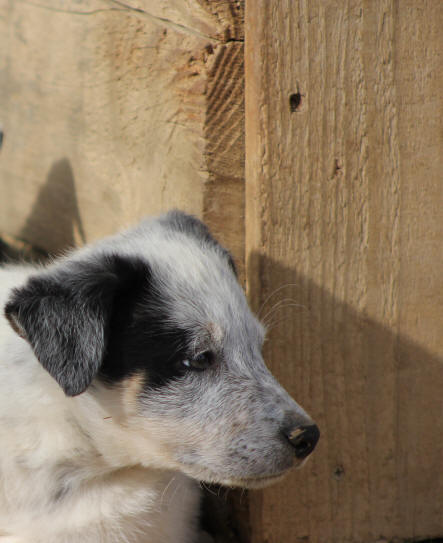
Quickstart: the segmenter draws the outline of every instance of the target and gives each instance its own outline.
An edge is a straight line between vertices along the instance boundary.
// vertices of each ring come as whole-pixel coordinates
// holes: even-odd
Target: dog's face
[[[266,368],[261,355],[264,329],[251,312],[237,280],[231,257],[212,237],[201,221],[179,212],[172,212],[131,231],[76,253],[30,279],[24,287],[15,291],[6,308],[6,314],[15,330],[30,343],[38,360],[69,396],[91,395],[103,404],[128,435],[128,443],[137,444],[137,461],[162,468],[178,469],[199,480],[239,486],[259,486],[278,478],[294,464],[300,464],[312,451],[319,437],[318,429],[307,415],[276,382]]]

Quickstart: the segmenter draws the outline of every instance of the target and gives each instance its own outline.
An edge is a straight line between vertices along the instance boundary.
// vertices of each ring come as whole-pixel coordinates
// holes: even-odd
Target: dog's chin
[[[220,481],[219,484],[230,487],[250,489],[258,489],[266,487],[279,482],[287,475],[287,471],[277,474],[260,477],[240,478],[232,478]]]
[[[193,478],[205,483],[220,485],[233,488],[258,489],[277,483],[284,479],[292,469],[301,469],[306,463],[309,457],[302,460],[294,459],[292,464],[277,472],[273,473],[265,473],[261,475],[252,475],[242,474],[238,476],[234,475],[221,474],[211,470],[206,467],[202,468],[195,465],[187,465],[184,471]]]
[[[195,469],[194,465],[190,470],[188,465],[185,473],[193,478],[205,483],[211,484],[215,484],[233,488],[238,488],[253,489],[262,488],[271,485],[280,481],[286,476],[290,469],[290,468],[274,473],[259,475],[244,475],[238,476],[234,475],[218,474],[207,469]]]

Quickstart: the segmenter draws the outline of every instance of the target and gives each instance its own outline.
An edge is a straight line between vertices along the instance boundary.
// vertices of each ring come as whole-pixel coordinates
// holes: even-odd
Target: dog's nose
[[[294,449],[295,455],[298,459],[304,459],[313,451],[320,437],[320,432],[318,427],[314,424],[312,425],[286,429],[284,431],[285,435]]]

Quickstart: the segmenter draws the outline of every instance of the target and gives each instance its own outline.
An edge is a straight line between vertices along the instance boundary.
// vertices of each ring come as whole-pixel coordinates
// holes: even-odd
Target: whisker
[[[202,481],[201,480],[200,485],[201,487],[209,493],[217,497],[219,495],[210,488]]]
[[[291,298],[285,298],[281,300],[280,300],[274,304],[271,308],[261,319],[262,321],[266,321],[267,317],[274,312],[277,308],[281,307],[284,303],[292,302],[296,303],[294,302],[296,301]]]
[[[162,504],[164,499],[169,488],[175,479],[175,477],[172,477],[164,489],[161,496],[160,501]]]
[[[280,318],[278,318],[274,320],[273,319],[276,315],[277,312],[278,314],[278,310],[283,310],[288,308],[295,307],[305,309],[307,309],[307,307],[300,304],[291,304],[289,303],[285,305],[278,308],[277,309],[277,310],[272,312],[272,313],[264,323],[265,328],[269,331],[270,330],[275,327],[277,321],[279,323],[283,321],[286,317],[284,316]]]
[[[285,307],[296,306],[306,309],[306,308],[307,307],[302,304],[298,304],[293,298],[284,298],[276,303],[266,314],[261,320],[266,324],[266,320],[273,314],[278,310],[285,308]]]
[[[265,306],[272,297],[285,288],[298,286],[297,285],[296,283],[288,283],[278,287],[267,296],[265,300],[262,304],[257,314],[258,318],[260,315]]]
[[[245,496],[247,497],[247,490],[244,488],[241,489],[240,500],[239,499],[241,505],[242,503],[242,501]]]
[[[266,325],[267,331],[269,332],[275,328],[283,322],[287,320],[286,317],[280,317],[282,318],[277,318],[272,322]]]

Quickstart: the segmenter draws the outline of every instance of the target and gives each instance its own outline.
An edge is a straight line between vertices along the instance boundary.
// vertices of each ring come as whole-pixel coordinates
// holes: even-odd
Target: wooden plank
[[[3,2],[0,8],[0,119],[4,132],[0,166],[0,231],[21,238],[52,252],[108,234],[134,222],[144,215],[178,207],[211,221],[213,210],[219,210],[215,225],[238,259],[243,260],[243,229],[223,219],[228,211],[242,217],[244,185],[243,105],[242,52],[243,4],[237,1],[191,0],[86,0],[82,2],[54,0]],[[217,104],[216,94],[230,110],[215,118],[211,111]],[[214,144],[216,136],[224,144],[225,154]],[[227,98],[220,90],[223,86],[234,90]],[[222,159],[233,151],[233,160]],[[221,220],[223,229],[217,227]]]
[[[205,153],[209,175],[203,197],[203,217],[217,237],[230,248],[235,257],[240,277],[244,277],[244,230],[245,226],[244,207],[244,162],[245,158],[244,139],[244,51],[243,42],[237,41],[226,44],[220,51],[219,56],[209,72],[207,91],[206,96],[207,100],[205,130],[206,147]]]
[[[441,108],[443,29],[443,5],[439,0],[394,2],[390,1],[256,1],[246,4],[246,239],[248,291],[255,307],[260,308],[271,322],[266,354],[270,367],[288,389],[316,418],[323,432],[318,449],[304,470],[293,473],[283,484],[251,494],[252,542],[281,543],[375,542],[443,536],[443,443],[439,436],[443,435],[443,339],[440,331],[443,312],[443,217]]]

